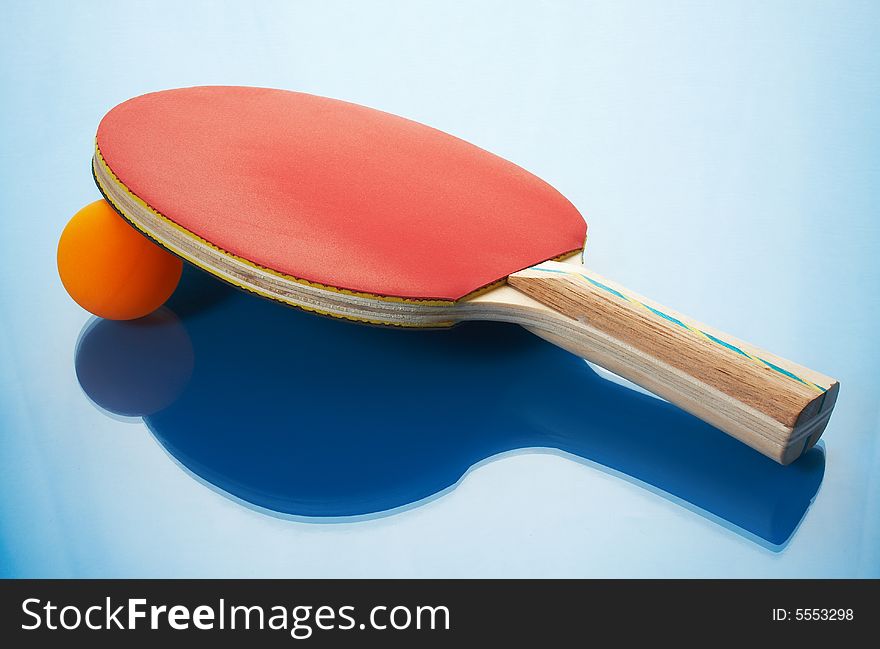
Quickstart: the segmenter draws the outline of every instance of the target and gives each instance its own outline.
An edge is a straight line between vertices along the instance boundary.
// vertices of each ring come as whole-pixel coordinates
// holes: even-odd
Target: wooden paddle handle
[[[563,326],[528,326],[532,332],[651,391],[783,464],[791,462],[816,443],[826,425],[839,390],[839,382],[738,340],[655,303],[578,265],[558,262],[546,262],[509,276],[508,284],[567,318]]]

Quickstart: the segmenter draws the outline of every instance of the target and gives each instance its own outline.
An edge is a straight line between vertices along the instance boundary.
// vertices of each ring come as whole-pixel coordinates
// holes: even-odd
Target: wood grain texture
[[[585,269],[551,262],[510,275],[509,285],[584,326],[581,337],[564,337],[552,322],[538,334],[658,394],[783,463],[793,460],[818,440],[817,430],[826,424],[839,389],[835,380],[747,344],[634,294],[615,283]]]

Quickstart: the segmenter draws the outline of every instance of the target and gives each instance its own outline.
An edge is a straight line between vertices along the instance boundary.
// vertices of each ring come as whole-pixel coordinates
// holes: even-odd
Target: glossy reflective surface
[[[818,448],[793,467],[780,466],[670,405],[597,376],[586,363],[514,326],[494,323],[462,325],[450,332],[399,331],[362,326],[314,317],[224,286],[192,267],[165,311],[138,322],[93,321],[85,327],[74,359],[81,386],[95,403],[118,415],[144,414],[143,421],[170,455],[198,478],[243,501],[279,513],[318,518],[360,516],[406,507],[454,485],[472,466],[496,455],[522,448],[551,448],[606,467],[701,509],[776,546],[788,540],[819,487],[824,470],[824,455]]]
[[[877,7],[859,4],[804,8],[783,3],[720,6],[601,3],[432,5],[228,4],[206,24],[203,8],[171,5],[151,11],[94,2],[78,8],[60,4],[9,7],[0,27],[0,79],[4,97],[0,182],[0,575],[38,576],[880,576],[880,511],[877,378],[880,281],[877,164],[880,92]],[[53,268],[56,240],[70,214],[97,197],[88,169],[96,124],[109,107],[141,92],[202,83],[239,83],[290,88],[355,101],[436,125],[516,162],[559,188],[590,220],[589,264],[635,290],[841,380],[841,397],[820,449],[784,470],[657,400],[625,387],[512,326],[480,324],[434,333],[377,330],[314,318],[188,277],[166,312],[127,327],[93,321],[67,298]]]

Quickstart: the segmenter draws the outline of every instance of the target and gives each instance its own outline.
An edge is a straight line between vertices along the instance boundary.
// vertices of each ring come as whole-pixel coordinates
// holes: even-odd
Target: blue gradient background
[[[20,577],[189,576],[577,576],[880,577],[880,468],[877,322],[880,315],[880,47],[880,4],[867,2],[602,2],[449,2],[33,3],[3,3],[0,51],[0,575]],[[278,518],[243,506],[202,485],[171,461],[141,423],[118,421],[98,411],[83,394],[74,375],[73,352],[87,315],[68,299],[56,275],[54,260],[57,237],[72,212],[98,197],[88,171],[95,127],[108,108],[132,96],[157,89],[198,84],[243,84],[290,88],[354,101],[430,123],[512,160],[556,185],[585,214],[590,225],[589,266],[648,296],[841,380],[841,397],[824,439],[828,468],[815,502],[788,546],[777,552],[614,474],[554,453],[518,452],[478,466],[451,492],[391,516],[329,525]]]

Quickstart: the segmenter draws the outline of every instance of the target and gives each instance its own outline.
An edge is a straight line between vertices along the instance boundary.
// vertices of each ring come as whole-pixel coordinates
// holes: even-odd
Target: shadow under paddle
[[[470,468],[504,453],[522,449],[549,449],[603,468],[685,506],[775,551],[785,547],[819,489],[824,472],[824,451],[816,447],[785,468],[672,405],[599,376],[587,363],[511,324],[470,322],[446,331],[405,331],[359,325],[310,315],[227,287],[190,268],[168,306],[147,318],[131,322],[91,321],[80,336],[75,367],[84,391],[100,408],[121,416],[140,416],[169,454],[196,477],[240,501],[284,515],[321,520],[368,516],[412,506],[453,487]]]

